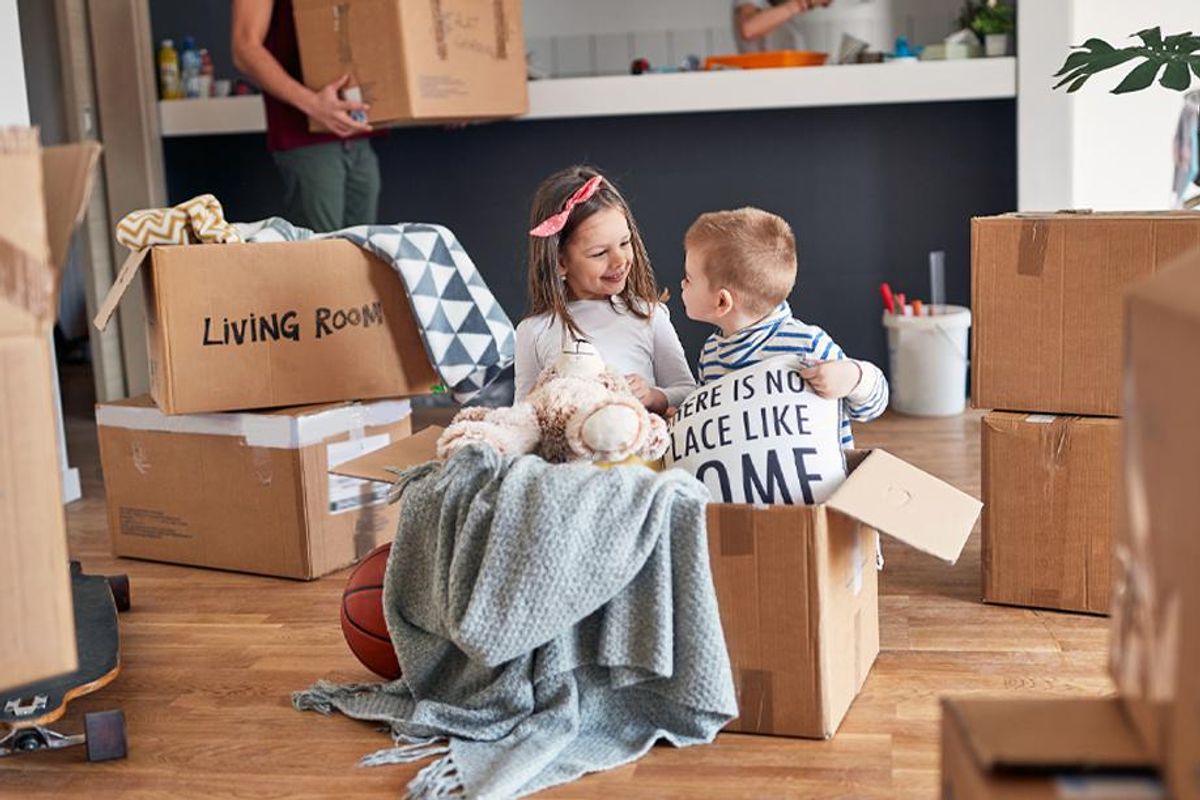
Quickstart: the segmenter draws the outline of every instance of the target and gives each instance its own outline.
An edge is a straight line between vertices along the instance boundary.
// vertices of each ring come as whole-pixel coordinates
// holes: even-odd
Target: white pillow
[[[707,486],[715,502],[765,504],[815,504],[824,502],[846,478],[845,457],[840,445],[839,401],[823,399],[810,390],[799,374],[805,363],[799,355],[784,355],[763,361],[731,373],[694,391],[678,408],[671,427],[672,443],[666,454],[666,465],[689,471]]]

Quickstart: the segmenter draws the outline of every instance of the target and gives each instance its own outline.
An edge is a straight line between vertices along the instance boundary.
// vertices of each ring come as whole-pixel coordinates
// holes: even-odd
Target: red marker
[[[886,281],[880,285],[880,289],[883,299],[885,310],[891,314],[895,313],[895,300],[890,286]]]

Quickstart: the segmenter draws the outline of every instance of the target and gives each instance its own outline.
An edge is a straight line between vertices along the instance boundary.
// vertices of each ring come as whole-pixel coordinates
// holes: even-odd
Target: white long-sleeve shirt
[[[713,381],[730,372],[771,357],[791,353],[799,354],[813,363],[847,359],[841,348],[819,327],[795,319],[787,303],[783,302],[764,319],[727,337],[715,332],[706,342],[701,353],[699,373],[701,384]],[[840,421],[840,440],[843,448],[854,448],[851,421],[866,422],[880,416],[886,409],[889,397],[889,386],[880,369],[870,362],[857,361],[862,373],[859,383],[841,402]]]
[[[665,393],[671,407],[680,404],[696,385],[677,334],[671,323],[667,306],[659,304],[647,320],[628,313],[620,298],[608,299],[573,301],[568,306],[577,326],[610,368],[622,375],[636,374]],[[556,361],[563,348],[564,325],[548,312],[521,320],[516,329],[515,379],[515,399],[520,402],[527,396],[543,369]]]

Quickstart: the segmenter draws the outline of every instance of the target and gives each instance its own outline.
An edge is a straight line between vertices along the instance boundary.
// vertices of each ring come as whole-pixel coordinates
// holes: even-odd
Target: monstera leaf
[[[1157,78],[1160,86],[1182,92],[1188,89],[1193,75],[1200,78],[1200,38],[1189,31],[1164,38],[1159,27],[1139,31],[1136,35],[1143,44],[1118,49],[1098,38],[1090,38],[1082,45],[1074,47],[1055,77],[1062,77],[1055,89],[1067,86],[1067,93],[1078,91],[1091,76],[1134,60],[1141,60],[1111,92],[1117,95],[1147,89]]]

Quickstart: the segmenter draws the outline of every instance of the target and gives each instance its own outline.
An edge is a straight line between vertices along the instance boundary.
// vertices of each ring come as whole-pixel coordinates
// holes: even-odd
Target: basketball
[[[384,618],[382,600],[384,575],[391,546],[390,542],[374,549],[351,572],[344,591],[341,608],[341,624],[344,636],[350,649],[362,664],[382,678],[393,680],[400,676],[400,668]]]

